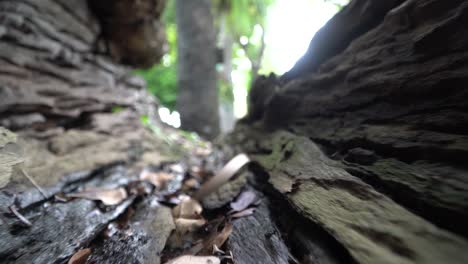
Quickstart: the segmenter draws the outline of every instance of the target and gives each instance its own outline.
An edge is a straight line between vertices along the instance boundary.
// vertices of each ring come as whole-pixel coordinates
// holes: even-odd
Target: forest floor
[[[247,182],[253,181],[252,173],[245,169],[248,159],[246,155],[239,155],[223,167],[225,159],[219,151],[213,151],[210,143],[185,137],[176,137],[177,145],[185,145],[183,155],[155,162],[151,165],[139,163],[131,165],[125,162],[110,163],[92,170],[71,173],[57,182],[52,178],[49,183],[34,180],[24,168],[16,143],[16,136],[7,130],[2,130],[2,157],[18,157],[10,160],[13,172],[18,171],[22,180],[13,178],[7,187],[13,185],[18,191],[18,182],[28,182],[28,187],[19,192],[1,190],[0,199],[2,205],[0,258],[7,263],[230,263],[235,263],[236,254],[232,252],[240,249],[243,233],[229,243],[225,243],[233,231],[235,223],[237,232],[246,224],[241,219],[254,215],[259,207],[262,215],[268,211],[263,196]],[[168,156],[164,151],[153,153],[152,157]],[[65,143],[73,145],[73,141],[66,139]],[[162,141],[175,141],[167,137]]]

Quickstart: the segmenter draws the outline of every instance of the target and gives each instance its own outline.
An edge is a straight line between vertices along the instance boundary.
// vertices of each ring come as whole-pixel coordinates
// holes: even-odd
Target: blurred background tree
[[[307,48],[309,42],[313,35],[324,23],[350,1],[348,0],[211,0],[213,9],[215,32],[216,32],[218,87],[222,131],[230,130],[236,119],[245,115],[247,110],[246,99],[251,82],[259,74],[268,74],[272,72],[281,74],[288,70]],[[163,17],[168,37],[168,52],[163,58],[161,63],[147,70],[138,70],[135,72],[147,81],[148,88],[160,101],[162,106],[168,108],[170,112],[175,110],[177,94],[177,37],[175,7],[175,0],[168,0]]]
[[[176,0],[176,18],[178,39],[177,46],[178,57],[177,70],[177,80],[178,90],[176,102],[176,108],[180,115],[182,129],[196,132],[208,139],[213,139],[220,134],[219,115],[219,98],[217,81],[218,81],[216,66],[217,61],[216,52],[216,37],[212,7],[212,0]]]
[[[219,64],[220,78],[221,104],[222,122],[223,130],[230,130],[233,126],[235,121],[234,116],[239,118],[246,114],[246,98],[250,84],[257,76],[260,68],[265,48],[265,34],[266,20],[268,7],[274,3],[274,0],[238,0],[234,1],[226,0],[214,0],[215,4],[216,23],[218,34],[218,45],[222,59]]]

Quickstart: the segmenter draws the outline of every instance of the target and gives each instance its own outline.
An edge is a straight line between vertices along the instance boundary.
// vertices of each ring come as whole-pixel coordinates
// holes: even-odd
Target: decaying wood
[[[226,226],[233,229],[222,249],[214,248],[215,253],[232,251],[235,263],[464,263],[467,258],[468,184],[466,173],[468,115],[466,106],[467,60],[467,2],[460,0],[410,0],[402,1],[354,0],[323,28],[312,41],[308,52],[290,72],[278,78],[273,75],[256,81],[252,89],[248,116],[225,141],[223,149],[205,162],[208,166],[221,167],[227,158],[245,152],[253,161],[245,178],[240,177],[215,192],[213,210],[204,213],[214,215],[225,209],[247,182],[261,201],[250,206],[250,211],[230,218]],[[139,119],[142,115],[159,127],[155,117],[156,103],[144,90],[143,82],[129,74],[129,69],[115,62],[147,66],[161,56],[164,42],[158,17],[166,1],[93,1],[93,9],[84,1],[50,0],[2,0],[0,5],[0,123],[17,134],[0,127],[0,217],[0,259],[6,263],[64,263],[81,248],[92,248],[88,263],[160,263],[168,236],[175,227],[170,209],[158,203],[159,198],[130,188],[144,166],[180,158],[180,152],[146,130]],[[98,202],[81,199],[67,200],[65,195],[94,187],[107,189],[126,188],[129,197],[117,205],[106,207]],[[27,172],[45,195],[20,173]]]
[[[324,230],[349,252],[355,261],[361,263],[463,263],[466,258],[468,209],[467,153],[467,93],[463,87],[467,84],[467,54],[466,21],[468,8],[467,1],[409,0],[388,2],[385,8],[377,1],[354,1],[327,24],[311,43],[309,51],[291,71],[281,78],[270,77],[259,80],[253,88],[250,109],[254,110],[227,140],[238,151],[244,151],[261,165],[274,189],[301,215]],[[331,33],[338,28],[345,33],[337,37]],[[349,20],[362,15],[366,17],[362,20]],[[350,28],[347,21],[356,21]]]
[[[116,1],[112,0],[103,0],[99,1],[89,1],[91,8],[99,19],[102,26],[101,36],[105,42],[107,49],[114,61],[135,66],[151,67],[155,62],[159,61],[166,51],[167,40],[163,24],[159,19],[164,9],[167,0],[147,0],[143,1],[123,0]]]
[[[66,1],[58,0],[36,1],[7,1],[0,2],[0,125],[17,132],[20,138],[17,143],[22,149],[24,161],[24,170],[38,185],[45,188],[54,186],[66,175],[84,171],[91,171],[100,167],[119,162],[129,162],[141,167],[144,162],[158,163],[169,158],[175,154],[160,140],[156,140],[143,126],[139,118],[143,115],[156,122],[156,102],[144,89],[144,81],[131,75],[129,69],[112,61],[107,54],[100,54],[96,46],[99,40],[113,41],[102,36],[103,26],[98,8],[91,9],[87,1]],[[111,23],[120,24],[114,19],[121,18],[123,6],[136,4],[132,7],[141,11],[124,18],[126,19],[143,20],[147,23],[157,22],[165,1],[122,1],[107,1],[112,18],[106,20],[106,27]],[[30,185],[27,180],[19,175],[6,188],[18,191],[27,189]],[[1,153],[2,163],[12,163],[10,155]],[[151,51],[160,53],[161,45]],[[133,60],[134,65],[147,63]],[[124,111],[112,113],[116,107]],[[133,56],[128,49],[125,56]],[[145,45],[146,40],[139,41],[140,45]],[[158,58],[143,56],[154,61]],[[159,26],[153,30],[163,29]],[[135,54],[135,58],[143,55]]]
[[[159,206],[154,200],[148,199],[141,203],[134,209],[135,214],[128,219],[127,227],[125,227],[121,230],[117,229],[107,231],[110,232],[117,232],[109,238],[96,242],[96,248],[87,263],[150,263],[159,264],[161,255],[166,243],[166,241],[174,228],[173,219],[169,208]]]
[[[91,258],[117,263],[108,254],[126,254],[114,238],[101,245],[94,244],[111,222],[124,215],[129,207],[135,205],[143,210],[136,214],[130,228],[136,238],[145,239],[134,244],[139,250],[132,255],[140,263],[157,263],[167,237],[173,227],[172,218],[162,207],[142,206],[132,195],[117,205],[104,208],[97,202],[80,199],[68,201],[63,195],[89,188],[118,188],[121,184],[130,182],[134,174],[145,166],[174,159],[181,154],[162,139],[157,139],[140,122],[141,115],[157,125],[156,111],[157,103],[144,89],[144,82],[130,74],[130,69],[116,62],[145,66],[157,62],[164,48],[164,30],[159,18],[165,1],[99,1],[99,4],[107,4],[112,13],[104,15],[98,7],[90,8],[87,1],[48,0],[44,1],[16,0],[0,1],[0,124],[15,132],[0,128],[0,194],[1,220],[0,259],[6,263],[65,263],[81,248],[93,246]],[[44,190],[44,196],[20,171],[26,172],[37,185]],[[141,11],[122,14],[126,5]],[[9,211],[9,207],[14,209],[23,217],[23,221]]]
[[[229,238],[227,247],[231,250],[236,263],[255,263],[261,259],[263,263],[267,264],[274,263],[288,263],[290,258],[289,251],[286,244],[283,240],[280,232],[272,220],[269,214],[270,212],[268,208],[267,202],[265,199],[259,206],[254,214],[239,219],[234,221],[233,232]]]
[[[46,208],[38,208],[34,211],[29,213],[31,218],[37,217],[38,219],[34,221],[31,227],[25,229],[18,226],[18,231],[10,230],[14,226],[10,223],[6,223],[1,226],[0,231],[2,238],[0,242],[1,250],[0,254],[1,258],[4,263],[57,263],[64,262],[80,248],[93,239],[103,230],[110,221],[114,219],[126,209],[130,203],[126,202],[116,208],[116,209],[106,213],[102,213],[96,210],[93,202],[84,200],[80,200],[64,204],[59,203]]]
[[[465,239],[439,228],[402,207],[358,178],[347,173],[341,166],[339,162],[327,158],[317,145],[305,137],[296,136],[286,132],[278,132],[273,134],[266,140],[257,139],[263,150],[270,150],[271,154],[259,154],[252,156],[269,174],[269,183],[289,201],[300,214],[323,228],[349,251],[352,256],[360,263],[437,263],[450,260],[450,263],[462,263],[467,256],[463,249],[467,247],[468,243]],[[256,134],[248,134],[252,137]]]

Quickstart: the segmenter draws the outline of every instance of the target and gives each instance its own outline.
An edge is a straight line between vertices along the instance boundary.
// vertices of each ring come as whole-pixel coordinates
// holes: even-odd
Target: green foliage
[[[228,83],[223,79],[219,79],[218,82],[219,93],[220,101],[223,103],[230,103],[232,102],[234,98],[233,97],[232,88],[230,84]]]
[[[123,111],[124,109],[123,107],[119,106],[113,106],[111,110],[112,113],[118,113]]]
[[[167,146],[172,150],[179,153],[187,153],[188,150],[193,150],[195,146],[205,148],[209,147],[209,143],[202,140],[197,133],[181,130],[179,130],[176,132],[169,130],[169,131],[164,129],[157,124],[153,123],[151,119],[146,115],[140,115],[140,122],[147,128],[159,139]]]
[[[229,29],[232,35],[237,37],[244,36],[252,36],[254,26],[258,24],[264,27],[266,19],[267,9],[275,0],[214,0],[217,10],[218,14],[226,14],[226,18]]]
[[[162,20],[165,24],[166,25],[171,24],[175,24],[176,23],[175,4],[175,0],[168,0],[162,16]]]
[[[175,20],[175,10],[174,1],[169,1],[167,6],[163,15],[163,20],[166,24],[166,29],[169,47],[169,53],[163,56],[162,63],[155,65],[149,69],[145,70],[136,70],[134,73],[144,78],[147,84],[148,91],[157,97],[160,101],[162,105],[172,110],[175,109],[177,94],[177,38]]]
[[[240,87],[250,88],[250,81],[257,72],[253,73],[253,70],[257,71],[262,59],[264,50],[264,34],[266,26],[267,14],[268,9],[276,0],[214,0],[218,27],[226,34],[230,35],[234,41],[232,49],[233,51],[232,66],[238,77],[235,86]],[[223,92],[223,86],[220,86],[221,92],[221,96],[226,95],[232,96],[232,92],[228,93]]]
[[[169,109],[174,110],[176,104],[177,90],[176,63],[172,63],[167,66],[159,64],[154,66],[147,70],[137,70],[134,72],[138,75],[143,77],[147,83],[147,89],[160,100],[161,104]]]

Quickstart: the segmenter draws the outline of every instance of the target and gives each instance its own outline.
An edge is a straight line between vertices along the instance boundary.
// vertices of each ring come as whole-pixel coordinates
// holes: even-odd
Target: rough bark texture
[[[190,1],[176,0],[176,10],[178,41],[178,87],[177,108],[181,115],[181,125],[183,129],[194,131],[209,139],[214,139],[220,132],[218,104],[217,76],[215,67],[216,59],[215,34],[210,0],[196,0]]]
[[[255,161],[248,169],[256,176],[249,182],[261,200],[255,214],[233,221],[233,230],[225,249],[233,251],[235,263],[465,263],[468,258],[468,222],[467,139],[467,76],[468,46],[467,29],[468,5],[466,1],[422,0],[393,1],[355,0],[327,24],[312,42],[309,51],[293,70],[279,79],[274,76],[257,80],[252,90],[249,115],[226,140],[232,147],[224,146],[226,157],[245,150]],[[93,248],[89,263],[158,263],[166,240],[174,227],[168,208],[157,204],[152,196],[132,195],[119,206],[102,207],[99,203],[83,200],[63,202],[61,195],[94,186],[110,188],[125,186],[131,195],[147,188],[132,184],[143,165],[154,164],[166,169],[160,162],[173,159],[176,153],[161,140],[151,135],[140,123],[141,114],[154,120],[155,101],[144,92],[141,81],[130,76],[127,68],[113,62],[147,65],[149,58],[157,58],[160,51],[147,51],[153,37],[157,38],[159,1],[101,1],[110,8],[102,9],[96,2],[92,12],[85,1],[50,0],[2,0],[0,7],[0,123],[17,134],[0,127],[0,259],[6,263],[64,263],[81,247]],[[130,13],[137,18],[122,17],[122,10],[144,10]],[[142,25],[145,31],[131,30],[133,25]],[[216,159],[208,159],[207,164],[219,166]],[[33,186],[33,182],[43,187],[43,193]],[[117,29],[121,29],[130,35],[121,36]],[[31,223],[20,220],[16,211]],[[126,225],[123,229],[112,229],[116,225]],[[126,47],[133,42],[143,46]],[[126,108],[119,112],[115,107]]]
[[[132,76],[128,68],[115,62],[144,66],[155,63],[162,54],[165,39],[163,29],[158,19],[165,1],[92,1],[93,9],[88,6],[87,1],[49,0],[2,0],[0,4],[0,126],[5,126],[17,134],[0,127],[0,258],[2,263],[66,263],[72,254],[82,247],[91,247],[100,256],[92,259],[106,258],[107,263],[120,263],[107,254],[122,246],[116,243],[90,245],[98,238],[111,222],[122,216],[132,205],[138,204],[132,196],[119,206],[101,209],[95,201],[77,200],[65,203],[55,196],[93,186],[112,188],[134,179],[136,173],[144,166],[170,160],[179,154],[145,128],[139,119],[143,115],[156,125],[156,102],[145,90],[143,81]],[[139,251],[127,249],[135,263],[157,263],[166,240],[173,227],[169,209],[162,206],[158,209],[151,207],[151,213],[134,215],[140,225],[132,224],[127,230],[136,241],[133,246],[138,247]],[[31,223],[30,227],[12,213],[15,209]],[[155,219],[165,224],[165,228],[158,228],[159,223],[152,223]],[[122,258],[121,263],[131,263]]]
[[[132,160],[132,149],[143,156],[161,142],[143,140],[149,135],[140,122],[140,115],[146,115],[155,120],[156,101],[144,91],[144,82],[130,74],[128,69],[115,63],[105,54],[101,55],[96,44],[101,40],[115,46],[114,40],[101,37],[102,30],[98,21],[86,1],[26,1],[0,1],[0,124],[19,133],[20,143],[25,146],[26,167],[39,184],[55,184],[59,178],[69,173],[87,170],[115,162]],[[128,9],[144,8],[154,1],[141,1],[136,4],[126,1],[112,1],[107,7],[115,13],[115,9],[127,5]],[[131,45],[132,41],[146,44],[139,34],[129,34],[126,44]],[[134,13],[133,19],[138,20],[143,19],[141,13]],[[133,63],[145,65],[148,61],[137,61]],[[121,25],[114,19],[116,31]],[[116,113],[112,111],[117,108],[126,110]],[[126,49],[126,56],[133,56],[130,51]],[[157,21],[158,17],[153,16],[151,21]]]
[[[307,53],[291,71],[279,79],[273,76],[259,79],[252,89],[249,115],[228,139],[238,150],[249,152],[269,176],[269,183],[302,216],[323,230],[348,252],[358,263],[464,263],[467,258],[468,185],[466,160],[468,156],[467,119],[467,82],[468,42],[466,26],[468,15],[468,3],[464,1],[423,0],[389,1],[355,0],[330,21],[314,38]]]

